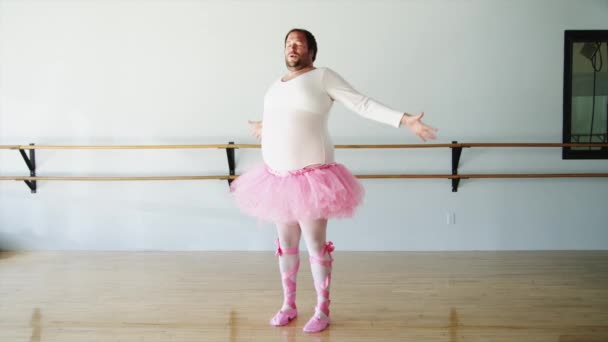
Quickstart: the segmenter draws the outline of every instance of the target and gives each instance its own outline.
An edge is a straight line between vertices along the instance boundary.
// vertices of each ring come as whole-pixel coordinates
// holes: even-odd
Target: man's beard
[[[307,65],[304,65],[303,60],[300,58],[294,61],[289,61],[289,59],[287,58],[285,58],[285,63],[288,68],[298,70],[303,68]]]

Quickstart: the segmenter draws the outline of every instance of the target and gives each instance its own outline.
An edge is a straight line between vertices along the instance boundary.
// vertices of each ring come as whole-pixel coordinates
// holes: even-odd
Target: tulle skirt
[[[354,213],[357,206],[362,203],[364,189],[361,184],[344,165],[337,163],[331,163],[292,171],[278,172],[271,169],[265,164],[260,165],[238,177],[231,185],[231,192],[237,205],[244,213],[264,221],[276,223],[294,223],[304,219],[337,218],[351,217]]]

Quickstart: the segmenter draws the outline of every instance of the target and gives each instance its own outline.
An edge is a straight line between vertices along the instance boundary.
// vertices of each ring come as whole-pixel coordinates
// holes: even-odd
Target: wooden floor
[[[0,254],[0,342],[23,341],[397,341],[532,341],[589,342],[608,341],[608,252],[559,252],[354,253],[336,251],[331,291],[333,324],[321,334],[305,334],[301,330],[313,309],[315,297],[308,263],[303,261],[298,280],[298,303],[301,316],[288,327],[271,328],[267,322],[281,304],[280,283],[275,256],[270,252],[170,252],[36,252]]]

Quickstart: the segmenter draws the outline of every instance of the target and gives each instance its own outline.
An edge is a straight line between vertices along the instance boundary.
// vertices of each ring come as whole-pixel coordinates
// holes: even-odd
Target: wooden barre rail
[[[35,193],[37,189],[37,181],[132,181],[183,180],[227,180],[229,184],[237,178],[234,154],[236,149],[261,148],[260,144],[235,144],[231,142],[227,144],[190,144],[168,145],[20,145],[0,145],[0,150],[18,150],[23,158],[30,172],[30,176],[0,176],[0,181],[5,180],[23,181]],[[36,155],[35,150],[48,150],[52,149],[71,150],[81,149],[92,150],[122,150],[131,149],[135,150],[152,149],[205,149],[203,148],[225,149],[228,161],[229,175],[189,176],[48,176],[36,176]],[[461,153],[463,148],[483,147],[504,148],[536,147],[540,148],[589,147],[597,147],[608,148],[608,143],[588,143],[584,144],[576,143],[459,143],[453,140],[450,144],[376,144],[334,145],[338,149],[390,149],[413,148],[450,148],[452,153],[452,174],[378,174],[356,175],[359,179],[450,179],[452,183],[452,191],[456,193],[461,179],[484,178],[603,178],[608,177],[608,173],[564,173],[512,174],[458,174],[458,169]],[[29,149],[29,158],[26,153]]]
[[[335,145],[335,148],[343,149],[362,148],[376,148],[380,149],[395,148],[460,148],[483,147],[497,147],[501,148],[508,147],[602,147],[608,147],[608,143],[589,143],[585,144],[577,143],[448,143],[444,144],[345,144]],[[17,150],[68,149],[203,149],[207,148],[220,149],[236,149],[261,148],[260,144],[191,144],[189,145],[0,145],[0,149]]]
[[[360,179],[453,179],[496,178],[601,178],[608,177],[608,173],[541,173],[537,174],[461,174],[457,175],[447,174],[378,174],[354,175]],[[24,176],[0,176],[0,180],[29,181],[45,180],[46,181],[137,181],[178,180],[234,180],[239,176],[217,175],[215,176],[144,176],[122,177],[102,177],[104,176],[90,177],[56,176],[38,176],[34,177]]]

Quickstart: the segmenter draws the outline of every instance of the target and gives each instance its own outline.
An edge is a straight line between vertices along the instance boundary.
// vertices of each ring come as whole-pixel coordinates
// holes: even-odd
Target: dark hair
[[[313,34],[307,30],[298,28],[293,28],[295,29],[292,29],[286,34],[284,44],[285,44],[289,35],[290,34],[294,32],[300,32],[304,34],[306,38],[309,51],[313,51],[312,61],[314,62],[315,61],[318,49],[316,40]]]

